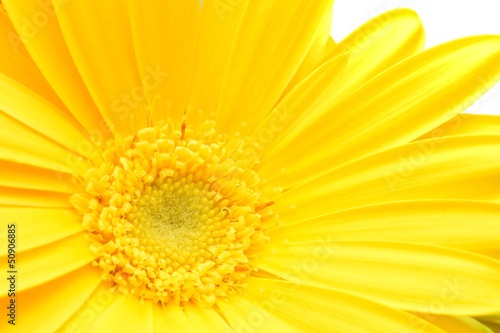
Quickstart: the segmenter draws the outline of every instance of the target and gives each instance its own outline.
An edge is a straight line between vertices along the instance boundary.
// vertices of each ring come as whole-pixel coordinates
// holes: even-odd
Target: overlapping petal
[[[21,241],[16,243],[16,251],[20,252],[36,248],[40,246],[47,245],[82,232],[81,219],[71,208],[42,208],[20,207],[0,207],[0,213],[5,222],[2,225],[2,231],[7,230],[7,225],[12,224],[16,225],[16,238]]]
[[[447,332],[460,333],[494,333],[489,328],[480,322],[475,319],[470,317],[460,316],[456,317],[450,316],[444,316],[433,314],[419,314],[419,316],[427,321],[432,324],[442,329]]]
[[[500,160],[495,152],[500,150],[500,136],[484,136],[462,137],[456,136],[437,142],[430,140],[415,142],[385,151],[357,161],[319,176],[287,191],[276,201],[275,208],[283,217],[300,219],[364,205],[395,201],[431,199],[453,199],[498,201],[498,189],[500,185]]]
[[[282,0],[270,2],[255,2],[235,1],[244,11],[244,15],[236,28],[237,33],[229,51],[228,62],[223,72],[218,75],[223,75],[219,99],[216,111],[216,127],[218,131],[231,134],[236,132],[249,133],[255,126],[258,121],[268,113],[282,94],[311,47],[318,29],[325,29],[320,23],[325,15],[329,17],[333,0],[324,0],[313,2],[293,2]],[[233,11],[228,11],[224,15],[231,16]]]
[[[87,162],[78,154],[64,147],[34,130],[21,122],[0,111],[0,119],[3,129],[0,133],[0,159],[11,162],[25,164],[38,167],[43,168],[57,172],[72,174],[86,166]]]
[[[17,316],[15,329],[24,332],[55,332],[60,329],[64,332],[81,328],[82,322],[94,319],[106,304],[102,304],[102,298],[95,294],[101,281],[99,277],[99,270],[88,265],[58,278],[53,279],[42,285],[35,288],[16,293],[16,306]],[[13,327],[3,319],[0,323],[0,327],[4,332]],[[12,298],[2,297],[0,301],[3,304],[8,304]],[[74,315],[80,308],[82,313],[79,318]],[[46,268],[50,270],[52,266],[48,264]],[[93,306],[84,307],[86,303]]]
[[[76,152],[78,143],[87,140],[84,131],[75,120],[40,96],[16,81],[0,73],[0,90],[3,94],[0,103],[0,110],[14,119],[29,127],[34,131],[42,134],[71,151]],[[78,150],[80,155],[85,155],[90,153],[90,151]],[[37,113],[32,111],[37,109]]]
[[[200,55],[198,50],[200,41],[197,34],[212,34],[213,38],[221,36],[213,30],[215,22],[205,22],[204,27],[200,27],[202,15],[207,15],[206,11],[202,12],[199,2],[178,0],[174,1],[149,1],[147,7],[141,0],[131,0],[129,3],[132,34],[139,72],[143,79],[142,86],[149,105],[153,105],[155,97],[162,98],[158,102],[161,106],[151,110],[150,114],[147,118],[149,123],[157,123],[171,118],[176,122],[180,122],[188,105],[188,97],[193,79],[202,80],[210,80],[210,76],[194,72],[194,63],[195,57]],[[207,83],[198,93],[203,96],[216,86],[213,82]],[[226,29],[218,33],[234,33],[234,29]],[[217,48],[224,48],[220,45],[213,45],[213,52],[217,52]]]
[[[333,241],[327,237],[316,241],[302,242],[289,242],[273,243],[263,249],[256,260],[257,266],[277,276],[295,283],[321,287],[334,290],[339,290],[384,304],[394,308],[429,313],[459,315],[477,315],[494,313],[500,311],[498,300],[500,296],[500,262],[488,257],[448,248],[420,244],[376,241]]]
[[[336,291],[310,287],[299,283],[273,279],[257,278],[251,278],[244,296],[237,296],[222,306],[235,331],[273,332],[274,327],[287,332],[398,332],[444,332],[439,329],[408,313],[389,308],[362,298]]]
[[[311,81],[303,84],[303,91],[297,90],[293,96],[283,100],[269,117],[275,117],[276,113],[286,112],[290,125],[272,133],[273,141],[264,152],[262,172],[279,177],[278,182],[287,188],[318,173],[370,154],[411,141],[440,125],[462,111],[497,81],[500,76],[500,37],[485,36],[468,38],[448,43],[423,52],[392,67],[356,90],[339,97],[334,91],[327,95],[312,75]],[[271,171],[284,168],[286,172],[279,175]],[[308,159],[297,159],[296,155],[305,155]],[[305,100],[309,101],[308,105],[303,104]],[[341,85],[342,81],[338,80],[337,84]],[[294,154],[286,153],[293,150]]]
[[[0,72],[36,92],[52,103],[63,109],[64,107],[59,98],[52,89],[28,53],[19,34],[16,32],[6,12],[0,6],[0,30],[2,33],[0,36],[0,48],[2,51],[0,54]]]
[[[498,226],[500,219],[500,205],[495,203],[457,200],[425,200],[421,201],[405,201],[377,204],[316,216],[311,215],[302,219],[288,219],[284,217],[285,225],[274,229],[269,233],[273,242],[286,240],[291,242],[314,241],[318,239],[371,241],[395,241],[441,245],[480,253],[497,257],[500,253],[500,230]]]
[[[482,135],[500,135],[500,117],[493,115],[460,114],[440,126],[433,129],[416,140],[425,140],[429,139],[440,140],[440,138],[447,136]]]
[[[95,105],[85,85],[82,80],[64,40],[56,15],[68,3],[64,1],[45,1],[41,2],[30,0],[8,0],[3,3],[9,17],[24,45],[35,63],[58,96],[79,122],[90,132],[97,132],[104,137],[109,137],[110,133]]]
[[[100,111],[118,131],[128,134],[132,134],[147,125],[146,109],[147,103],[145,92],[145,77],[141,77],[137,66],[137,62],[132,39],[128,8],[122,1],[109,1],[105,2],[93,1],[70,1],[60,8],[57,14],[57,18],[66,44],[77,69],[80,74],[85,85]],[[154,63],[151,67],[156,68]]]
[[[17,267],[23,278],[17,285],[16,291],[21,292],[36,287],[70,273],[83,267],[90,264],[95,257],[89,250],[89,243],[85,234],[81,232],[35,249],[18,252],[16,256]],[[4,290],[8,290],[8,281],[2,278],[0,285]],[[7,253],[4,253],[0,259],[7,263]]]
[[[88,326],[87,329],[90,332],[97,332],[95,333],[116,331],[125,332],[138,332],[142,331],[147,332],[153,332],[154,327],[153,304],[149,302],[142,304],[135,298],[129,295],[120,295],[109,304],[103,308],[100,312]],[[127,320],[116,320],[116,318],[127,318]]]

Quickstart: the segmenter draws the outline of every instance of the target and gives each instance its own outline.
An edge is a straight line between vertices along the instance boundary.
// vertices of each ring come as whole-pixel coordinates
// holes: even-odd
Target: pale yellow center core
[[[160,127],[142,129],[136,136],[116,137],[102,148],[102,157],[94,168],[89,169],[81,181],[83,192],[72,196],[71,202],[83,218],[83,226],[92,237],[90,248],[96,259],[94,264],[102,269],[104,280],[110,282],[114,290],[148,300],[181,304],[192,302],[205,306],[212,306],[219,299],[223,299],[245,286],[245,279],[257,269],[251,263],[256,252],[267,243],[266,229],[277,223],[270,200],[279,189],[267,187],[256,171],[258,158],[248,141],[239,137],[231,138],[215,134],[212,123],[206,122],[197,134],[188,128],[181,132],[171,124]]]

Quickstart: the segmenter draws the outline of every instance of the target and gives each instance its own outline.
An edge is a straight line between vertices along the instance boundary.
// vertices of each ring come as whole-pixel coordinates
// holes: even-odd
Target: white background
[[[335,0],[332,35],[335,40],[339,41],[366,21],[385,11],[396,8],[411,8],[420,15],[426,34],[426,47],[431,47],[438,44],[458,38],[472,35],[485,34],[500,34],[500,0],[419,0]],[[493,114],[500,115],[500,83],[493,88],[467,111],[472,113]]]

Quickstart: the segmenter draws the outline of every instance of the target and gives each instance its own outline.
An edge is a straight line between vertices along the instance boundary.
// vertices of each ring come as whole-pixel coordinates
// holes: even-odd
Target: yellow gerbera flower
[[[500,74],[500,36],[482,36],[462,39],[422,52],[423,30],[417,16],[409,10],[394,10],[373,19],[337,45],[329,38],[332,0],[311,1],[259,0],[150,1],[8,0],[0,14],[0,115],[2,122],[0,157],[0,214],[2,218],[2,269],[8,277],[1,279],[2,329],[14,325],[23,332],[474,332],[487,328],[472,317],[500,313],[499,210],[500,162],[500,119],[492,116],[456,116],[496,82]]]

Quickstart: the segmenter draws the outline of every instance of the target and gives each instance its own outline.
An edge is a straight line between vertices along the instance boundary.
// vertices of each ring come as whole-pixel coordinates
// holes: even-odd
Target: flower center
[[[267,241],[266,230],[278,220],[272,212],[270,200],[279,189],[268,187],[255,170],[259,160],[247,139],[217,135],[211,122],[206,122],[197,134],[185,126],[180,132],[171,124],[160,127],[145,128],[136,135],[127,137],[117,136],[102,148],[102,160],[79,180],[84,190],[70,197],[72,204],[82,216],[83,226],[92,237],[90,248],[97,258],[93,264],[103,269],[103,280],[111,282],[114,290],[157,302],[183,304],[191,301],[204,306],[212,306],[219,299],[223,299],[245,286],[245,280],[255,269],[250,262],[255,254]]]

